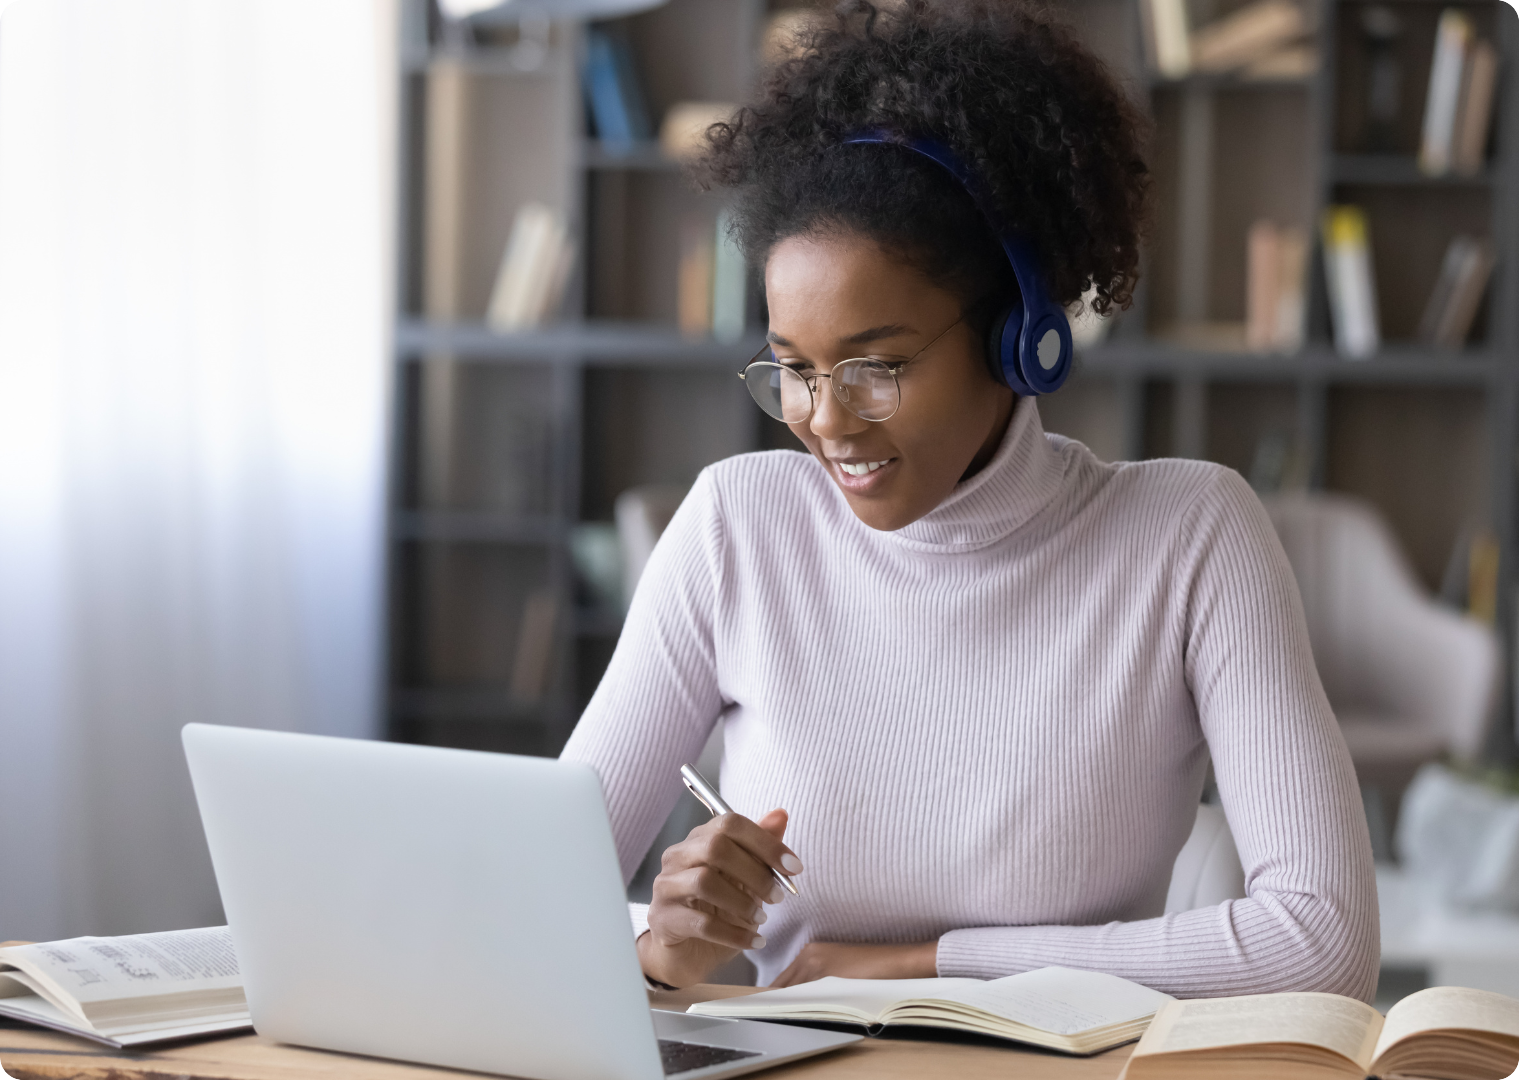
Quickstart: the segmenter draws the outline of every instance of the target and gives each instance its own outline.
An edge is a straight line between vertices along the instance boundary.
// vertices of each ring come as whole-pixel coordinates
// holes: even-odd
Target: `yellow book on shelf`
[[[1369,230],[1365,213],[1360,207],[1341,205],[1329,207],[1325,212],[1322,223],[1325,266],[1336,349],[1349,359],[1365,359],[1375,354],[1380,345],[1379,314],[1371,257]]]

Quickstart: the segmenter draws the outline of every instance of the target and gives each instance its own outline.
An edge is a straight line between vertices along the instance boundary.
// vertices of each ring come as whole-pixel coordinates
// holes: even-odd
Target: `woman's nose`
[[[868,426],[868,422],[847,409],[836,392],[830,378],[818,378],[814,409],[809,421],[809,427],[814,434],[823,439],[832,439],[859,432]]]

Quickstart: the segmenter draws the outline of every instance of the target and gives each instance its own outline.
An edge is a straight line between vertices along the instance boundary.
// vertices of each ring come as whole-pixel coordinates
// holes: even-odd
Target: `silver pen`
[[[712,786],[691,764],[683,764],[680,771],[683,782],[687,788],[709,811],[714,817],[735,812],[726,803]],[[771,873],[775,880],[793,895],[799,895],[796,885],[787,876],[770,866]]]

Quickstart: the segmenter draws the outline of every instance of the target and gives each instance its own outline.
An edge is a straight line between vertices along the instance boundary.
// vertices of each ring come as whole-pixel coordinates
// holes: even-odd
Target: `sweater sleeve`
[[[625,884],[631,879],[683,789],[677,772],[683,763],[696,760],[723,708],[714,668],[713,610],[721,573],[721,525],[711,470],[703,472],[660,538],[637,585],[621,635],[608,668],[560,757],[590,764],[600,777]]]
[[[1370,842],[1352,763],[1316,671],[1296,583],[1282,548],[1258,499],[1238,475],[1221,469],[1181,523],[1178,588],[1184,589],[1185,674],[1212,757],[1222,802],[1245,869],[1247,897],[1207,908],[1138,921],[1086,926],[985,927],[951,931],[938,940],[939,974],[990,978],[1047,965],[1100,969],[1184,998],[1305,990],[1329,992],[1371,1001],[1379,963],[1379,922]]]

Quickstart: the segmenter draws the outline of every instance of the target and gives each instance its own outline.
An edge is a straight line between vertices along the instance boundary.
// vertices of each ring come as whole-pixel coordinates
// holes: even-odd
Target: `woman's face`
[[[960,480],[980,469],[995,454],[1012,412],[1016,396],[987,372],[982,345],[962,321],[910,362],[898,375],[902,402],[895,415],[879,423],[862,419],[843,407],[824,378],[817,381],[812,416],[789,427],[826,469],[860,520],[878,530],[896,530],[926,515],[942,501]],[[826,374],[842,360],[862,356],[912,357],[962,315],[961,301],[867,238],[847,235],[821,238],[792,237],[774,246],[764,271],[775,358],[805,374]],[[842,467],[878,464],[879,468],[855,476]]]

